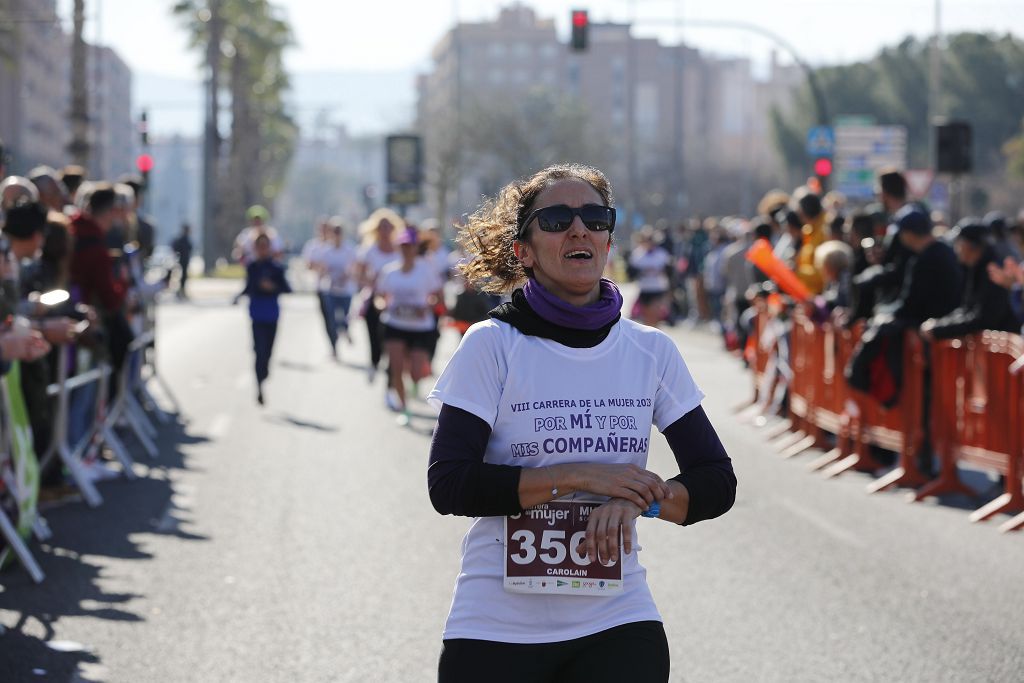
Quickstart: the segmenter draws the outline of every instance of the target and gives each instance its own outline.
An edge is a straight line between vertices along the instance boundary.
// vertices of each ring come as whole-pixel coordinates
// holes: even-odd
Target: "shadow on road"
[[[109,567],[91,560],[95,557],[144,562],[154,557],[140,547],[147,534],[172,535],[187,541],[206,541],[210,538],[182,529],[184,511],[174,486],[174,470],[190,469],[181,446],[206,442],[207,438],[188,435],[181,422],[159,427],[159,459],[148,460],[137,450],[136,460],[149,468],[138,468],[140,477],[133,481],[119,479],[97,484],[105,502],[94,510],[79,501],[47,509],[44,514],[54,536],[46,543],[34,544],[34,553],[47,577],[43,584],[36,586],[18,566],[0,574],[3,584],[0,600],[0,664],[0,681],[45,680],[68,680],[82,663],[96,664],[102,653],[90,652],[88,646],[54,641],[55,626],[62,618],[85,617],[121,622],[138,622],[146,619],[133,604],[144,595],[105,592],[102,579],[109,579]]]
[[[338,431],[338,426],[326,425],[311,421],[301,419],[290,415],[284,414],[282,415],[264,417],[265,421],[277,424],[284,424],[306,429],[327,433],[334,433]]]

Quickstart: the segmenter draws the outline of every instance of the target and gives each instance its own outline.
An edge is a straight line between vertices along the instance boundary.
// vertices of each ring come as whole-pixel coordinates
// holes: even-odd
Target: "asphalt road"
[[[330,360],[311,294],[287,298],[264,408],[255,404],[249,334],[244,308],[227,305],[235,285],[196,282],[197,301],[160,308],[159,366],[183,410],[179,423],[161,429],[161,458],[138,465],[140,480],[101,483],[105,504],[94,511],[74,502],[46,511],[55,539],[37,550],[48,581],[36,587],[17,569],[0,575],[0,681],[428,681],[432,679],[467,519],[438,516],[428,504],[424,465],[433,417],[421,402],[409,428],[400,428],[383,406],[383,380],[367,383],[362,329],[337,365]],[[781,461],[760,429],[735,421],[730,408],[748,394],[749,378],[708,332],[671,331],[707,397],[705,406],[733,457],[740,484],[736,508],[720,519],[684,528],[644,519],[642,557],[671,642],[674,681],[1021,681],[1024,672],[1024,535],[999,534],[994,523],[971,525],[962,500],[909,505],[903,492],[866,495],[867,475],[849,474],[831,481],[806,471],[810,456]],[[655,436],[650,466],[670,477],[674,464],[666,444]],[[445,358],[458,340],[446,335],[440,354]]]

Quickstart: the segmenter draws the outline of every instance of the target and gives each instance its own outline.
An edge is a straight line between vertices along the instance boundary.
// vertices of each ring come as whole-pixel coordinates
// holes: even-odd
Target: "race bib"
[[[505,549],[504,587],[507,592],[601,596],[609,597],[621,593],[623,588],[622,571],[621,542],[617,556],[609,567],[590,561],[585,554],[577,554],[576,549],[584,539],[589,516],[602,503],[593,501],[551,501],[505,518]]]
[[[426,310],[425,307],[412,305],[394,305],[390,307],[389,312],[394,319],[409,321],[413,321],[418,320],[424,316]]]

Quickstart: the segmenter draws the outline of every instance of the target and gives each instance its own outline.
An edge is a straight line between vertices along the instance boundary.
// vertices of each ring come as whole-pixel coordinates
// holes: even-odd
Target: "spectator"
[[[856,294],[857,306],[851,317],[851,322],[871,315],[874,304],[893,302],[903,290],[903,277],[908,272],[907,265],[913,254],[898,237],[900,231],[894,219],[889,225],[884,241],[880,261],[860,273],[853,281]],[[907,182],[902,173],[893,170],[884,172],[879,175],[878,195],[885,213],[894,218],[907,204]],[[878,256],[877,250],[869,250],[865,253],[871,261]],[[928,222],[928,233],[932,233],[931,219],[924,215]]]
[[[742,340],[735,334],[739,327],[739,319],[748,305],[746,291],[753,282],[753,266],[747,261],[746,255],[754,241],[754,232],[749,222],[740,221],[735,225],[739,237],[726,247],[723,256],[726,285],[725,302],[730,312],[727,318],[726,333],[727,348],[734,344],[738,345]]]
[[[705,258],[704,275],[704,288],[708,303],[711,321],[718,326],[722,326],[723,301],[727,287],[724,253],[729,243],[724,228],[719,224],[710,231],[710,239],[711,249]]]
[[[72,219],[71,228],[75,243],[71,262],[70,275],[71,284],[78,288],[82,303],[95,307],[106,332],[108,352],[115,372],[121,367],[133,336],[123,309],[127,292],[127,283],[122,273],[115,273],[114,264],[106,246],[107,236],[115,221],[117,196],[113,186],[106,183],[82,185],[78,198],[82,211]]]
[[[814,253],[818,246],[825,241],[825,222],[826,218],[820,197],[816,193],[806,192],[797,197],[797,211],[802,224],[801,229],[802,237],[801,244],[796,257],[796,273],[799,278],[812,294],[820,294],[823,288],[822,276],[815,267]]]
[[[65,187],[68,196],[74,200],[78,199],[77,195],[81,185],[85,182],[87,175],[85,169],[81,166],[72,164],[64,167],[60,173],[60,180]]]
[[[802,244],[803,237],[801,220],[796,212],[786,209],[781,209],[775,216],[776,222],[781,225],[783,230],[773,249],[775,255],[792,270],[796,270],[796,258]]]
[[[29,172],[28,177],[38,190],[40,203],[49,211],[63,212],[69,203],[67,193],[65,188],[58,179],[58,173],[53,169],[47,166],[39,166],[34,168]]]
[[[903,289],[895,301],[879,304],[854,353],[846,373],[850,386],[870,394],[886,406],[893,406],[898,399],[902,380],[902,352],[903,330],[916,329],[927,319],[945,316],[956,308],[960,298],[961,270],[951,247],[933,237],[931,220],[927,214],[913,206],[906,206],[896,214],[897,237],[913,256],[906,265],[907,273],[901,277]]]
[[[7,210],[19,203],[36,203],[39,199],[38,192],[32,182],[22,176],[11,176],[4,178],[0,184],[0,222]]]
[[[823,292],[817,299],[817,303],[829,314],[838,309],[848,308],[850,304],[850,278],[854,255],[853,249],[842,241],[836,240],[830,240],[823,243],[815,252],[815,268],[821,274],[823,282]]]
[[[997,211],[992,211],[985,215],[983,222],[988,228],[991,234],[994,255],[998,262],[1002,263],[1006,258],[1011,258],[1018,262],[1022,259],[1022,255],[1019,247],[1011,236],[1011,231],[1005,215]]]
[[[178,299],[188,299],[186,286],[193,252],[193,244],[190,236],[191,229],[189,224],[185,223],[181,227],[181,232],[177,238],[172,242],[171,246],[176,256],[179,267],[179,287],[176,295]]]
[[[157,230],[152,218],[142,213],[142,208],[146,186],[141,177],[131,174],[122,177],[120,181],[130,187],[133,191],[133,197],[129,208],[135,228],[134,233],[134,238],[137,242],[143,264],[147,263],[152,256],[156,242],[156,234]]]
[[[940,318],[931,318],[921,325],[921,334],[926,340],[955,338],[984,330],[991,330],[1016,332],[1020,330],[1020,323],[1011,305],[1009,292],[990,280],[988,276],[988,265],[997,262],[995,248],[989,241],[990,229],[975,218],[967,218],[958,225],[954,245],[957,256],[967,271],[959,307],[947,315]]]

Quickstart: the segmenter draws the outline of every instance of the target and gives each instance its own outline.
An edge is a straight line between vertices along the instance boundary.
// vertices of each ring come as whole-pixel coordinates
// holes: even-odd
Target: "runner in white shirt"
[[[410,226],[398,238],[402,261],[388,265],[382,270],[377,283],[377,292],[383,299],[381,318],[384,344],[389,364],[389,386],[388,397],[389,407],[400,412],[399,423],[405,425],[409,423],[404,378],[407,373],[415,384],[425,377],[423,373],[425,368],[429,371],[429,350],[433,342],[436,320],[433,309],[441,294],[442,282],[430,263],[418,255],[418,238],[416,229]]]
[[[326,292],[321,286],[322,255],[328,247],[328,225],[326,220],[320,218],[316,225],[313,237],[303,245],[301,257],[307,268],[314,276],[317,282],[316,293],[318,304],[332,350],[332,356],[336,357],[335,347],[336,343],[336,327],[332,325],[328,307],[329,303]]]
[[[339,217],[330,219],[327,229],[327,242],[317,254],[318,290],[327,333],[333,359],[337,359],[337,343],[339,335],[344,337],[350,344],[352,340],[348,330],[348,316],[351,302],[356,290],[354,276],[356,256],[355,248],[344,240],[344,227]]]
[[[610,185],[600,170],[561,164],[510,185],[468,221],[461,238],[472,258],[461,268],[470,283],[492,293],[512,293],[511,301],[471,328],[427,399],[441,407],[427,471],[431,502],[439,512],[476,517],[462,545],[462,564],[444,634],[438,679],[441,683],[547,681],[665,682],[669,678],[668,642],[638,557],[637,521],[642,516],[685,525],[720,515],[733,504],[736,482],[729,459],[700,405],[702,397],[673,341],[660,331],[620,318],[622,298],[615,284],[602,278],[615,221]],[[667,481],[646,469],[651,424],[664,432],[681,472]]]
[[[672,259],[668,251],[656,243],[653,232],[649,227],[639,232],[639,242],[630,255],[629,264],[636,273],[635,279],[639,287],[639,297],[637,303],[641,321],[646,325],[655,326],[664,319],[667,313],[667,297],[670,287],[670,283],[667,271]]]
[[[427,219],[420,230],[420,253],[438,276],[443,287],[449,281],[451,253],[445,245],[441,232],[435,219]],[[440,317],[447,313],[443,294],[438,300],[438,304],[435,308],[436,319],[433,331],[431,344],[428,350],[428,362],[426,367],[421,370],[421,374],[425,377],[433,374],[432,366],[440,336]]]
[[[368,368],[368,380],[373,382],[383,351],[380,329],[380,311],[375,300],[377,278],[382,269],[390,263],[399,261],[401,256],[394,243],[394,231],[403,232],[406,228],[404,220],[393,211],[385,207],[374,211],[361,226],[362,245],[358,252],[356,262],[356,282],[361,289],[362,303],[362,314],[366,323],[370,348],[370,364]]]
[[[259,205],[254,205],[247,210],[247,218],[250,224],[240,232],[235,240],[231,256],[238,262],[246,266],[256,259],[255,241],[259,235],[264,234],[268,237],[273,259],[280,259],[284,252],[284,244],[275,228],[268,224],[269,214],[265,208]]]

